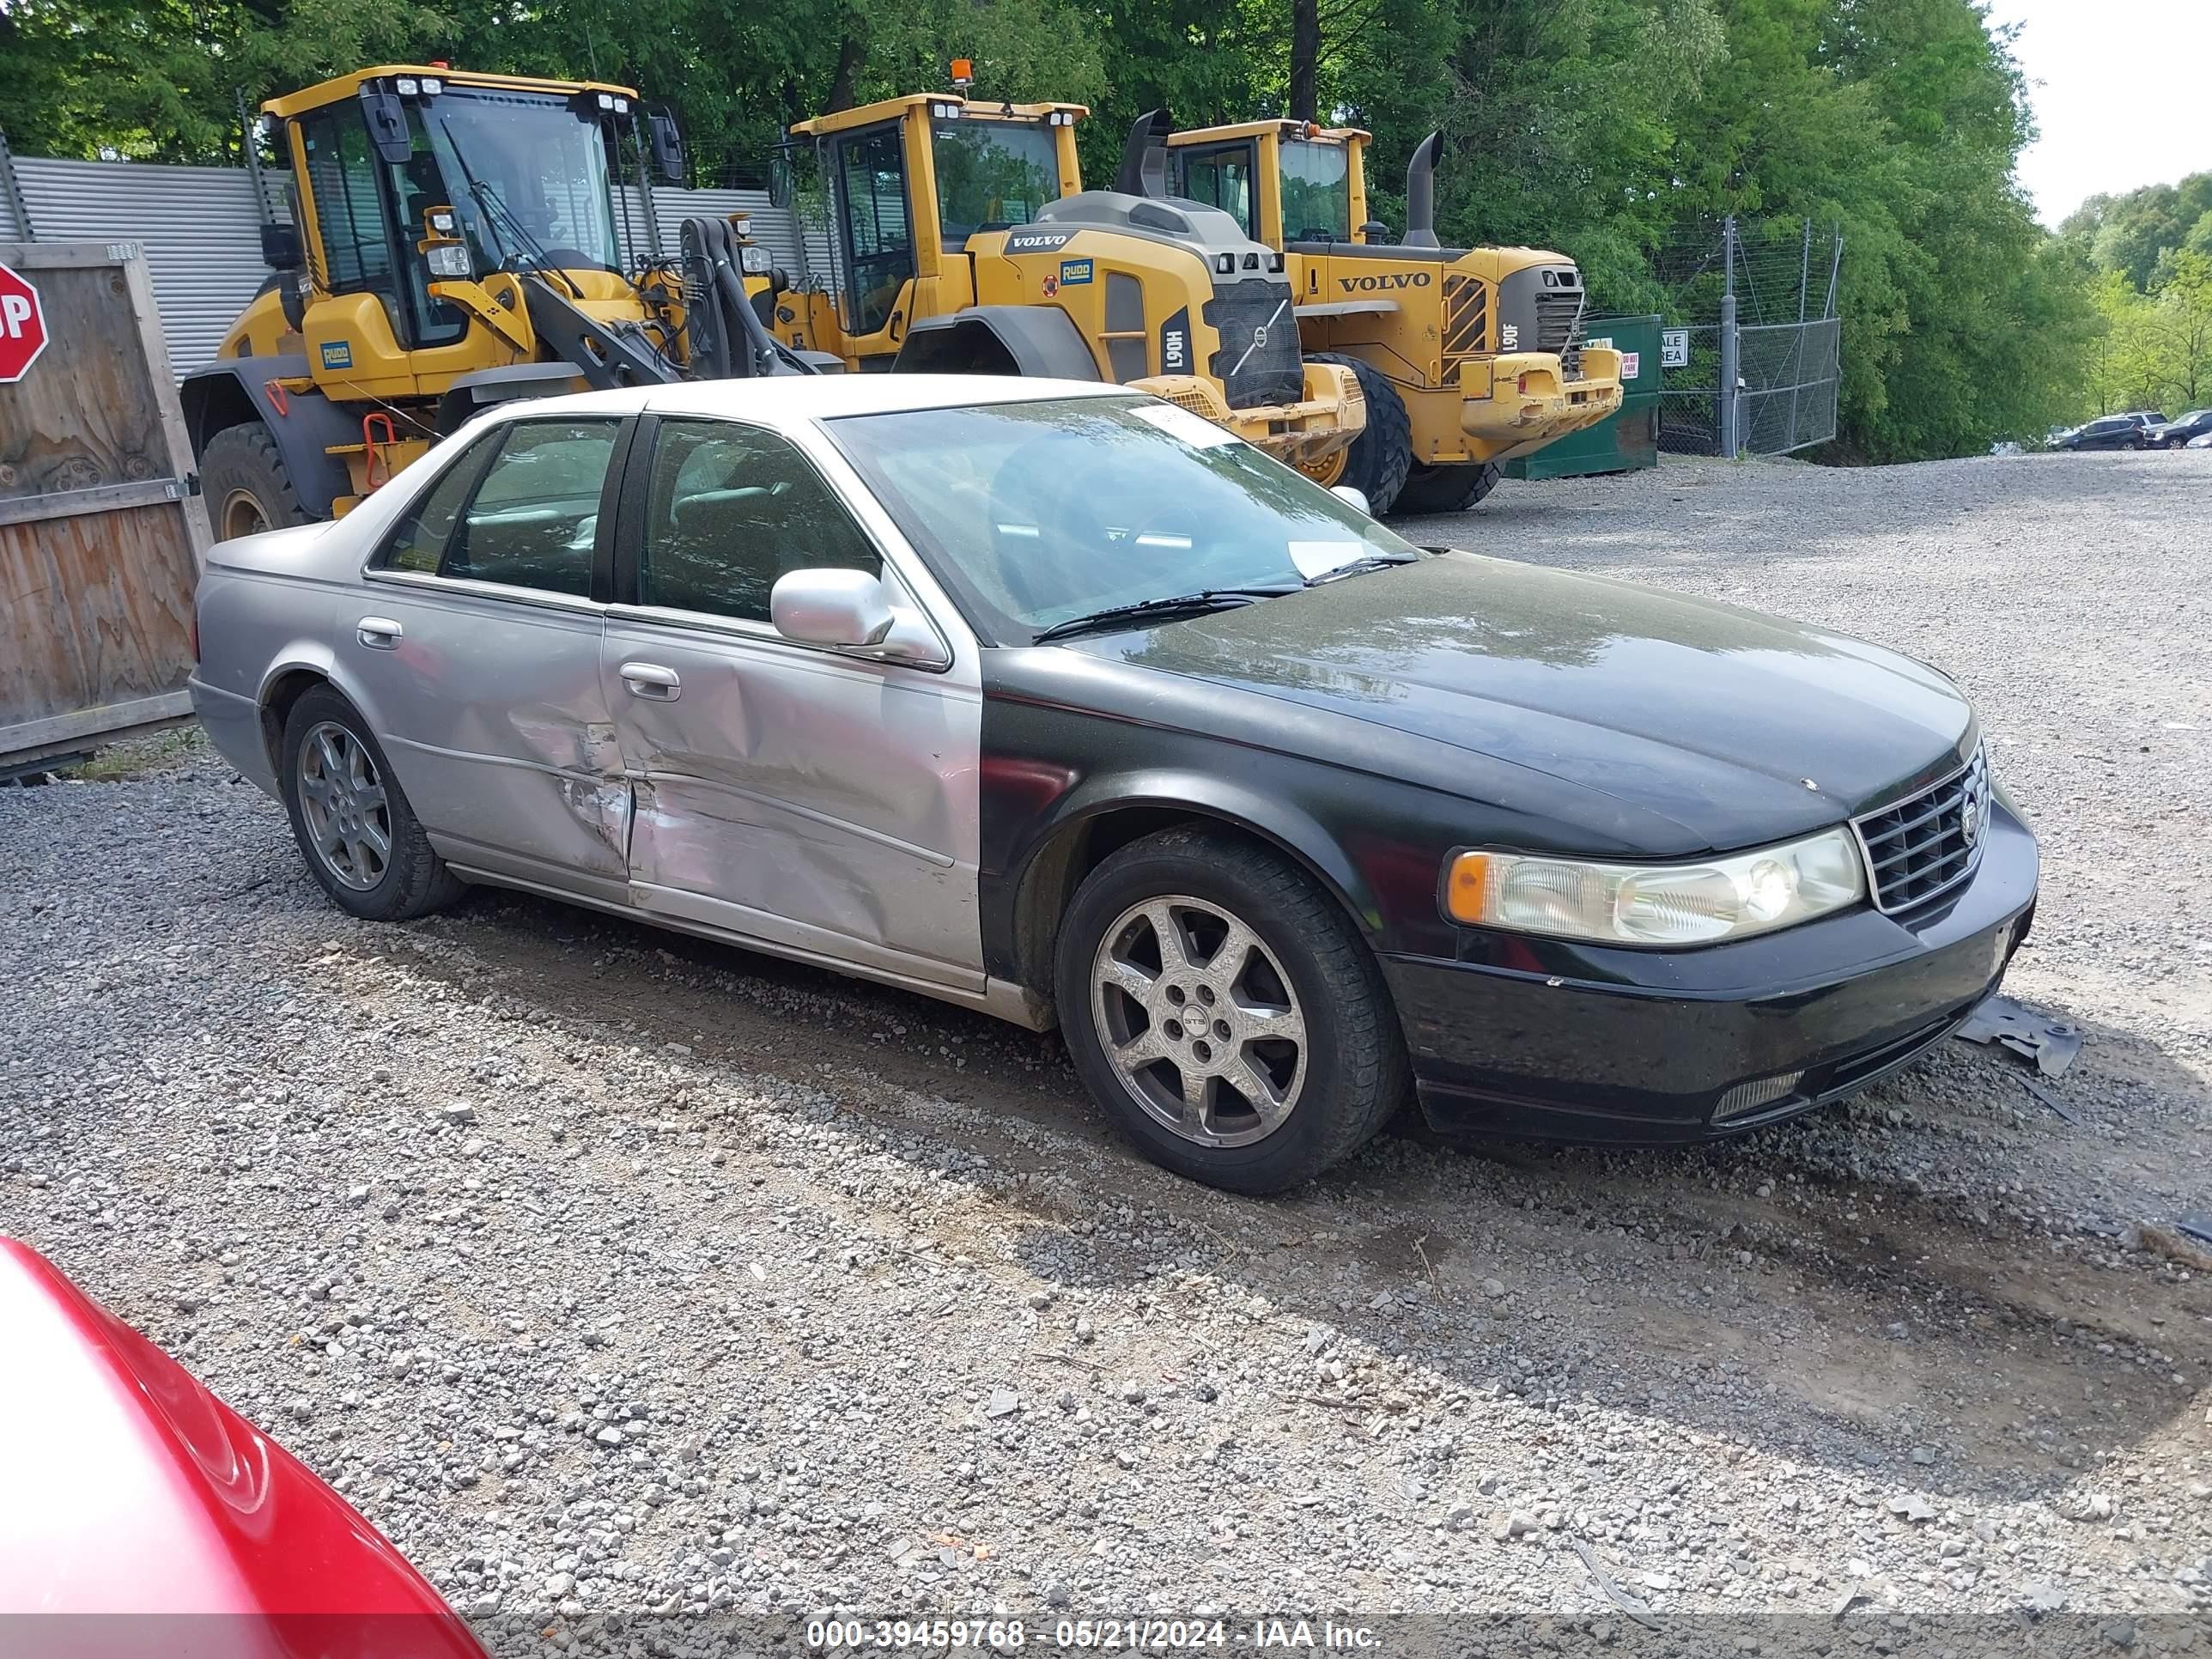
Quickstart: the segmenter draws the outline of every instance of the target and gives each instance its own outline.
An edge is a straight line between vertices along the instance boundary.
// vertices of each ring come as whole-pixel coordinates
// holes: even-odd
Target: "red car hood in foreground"
[[[0,1644],[16,1654],[93,1654],[148,1651],[273,1656],[311,1652],[334,1659],[405,1654],[412,1659],[482,1659],[483,1650],[430,1584],[328,1486],[225,1405],[166,1354],[89,1298],[34,1251],[9,1238],[0,1241],[0,1421],[10,1425],[0,1488]]]

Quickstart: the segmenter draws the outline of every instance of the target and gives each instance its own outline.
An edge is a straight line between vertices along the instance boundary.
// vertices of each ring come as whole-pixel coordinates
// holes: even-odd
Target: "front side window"
[[[438,574],[444,576],[588,598],[600,501],[620,425],[617,420],[519,420],[507,426],[459,524],[448,538]]]
[[[1181,159],[1182,197],[1219,209],[1235,217],[1248,236],[1254,235],[1252,191],[1252,146],[1245,142],[1215,147],[1188,147],[1175,152]]]
[[[769,595],[780,577],[795,570],[834,567],[881,574],[880,556],[804,455],[777,433],[727,422],[671,420],[660,424],[651,467],[647,514],[637,572],[638,603],[749,622],[769,623]]]
[[[1216,588],[1290,589],[1367,557],[1417,557],[1417,550],[1322,488],[1195,416],[1152,398],[1084,398],[844,417],[824,423],[831,435],[987,639],[1025,643],[1053,624],[1114,606]]]
[[[1281,143],[1280,175],[1283,231],[1286,241],[1343,241],[1350,239],[1349,150],[1345,143],[1297,140]]]
[[[933,141],[939,216],[945,247],[951,252],[964,248],[969,236],[978,230],[1010,228],[1031,222],[1041,208],[1059,197],[1060,179],[1054,135],[1050,127],[963,118],[934,123]]]

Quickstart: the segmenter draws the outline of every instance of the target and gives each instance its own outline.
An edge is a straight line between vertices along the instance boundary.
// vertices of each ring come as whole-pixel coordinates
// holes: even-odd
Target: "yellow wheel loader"
[[[781,289],[766,253],[729,220],[685,219],[678,259],[649,249],[628,265],[617,229],[609,158],[626,135],[664,179],[682,178],[681,138],[668,117],[644,112],[629,88],[465,72],[433,64],[373,68],[268,101],[262,112],[291,175],[292,222],[264,225],[262,257],[276,273],[230,330],[214,362],[185,378],[181,399],[213,525],[220,538],[342,514],[485,404],[582,388],[822,368],[772,338],[763,319]]]
[[[1584,294],[1577,266],[1559,253],[1528,248],[1443,249],[1433,229],[1433,180],[1442,137],[1434,133],[1417,149],[1407,177],[1408,224],[1401,242],[1388,242],[1386,228],[1369,221],[1363,159],[1369,133],[1278,118],[1176,133],[1169,137],[1168,182],[1176,196],[1217,206],[1258,241],[1285,254],[1306,362],[1345,364],[1359,378],[1368,423],[1352,445],[1304,468],[1322,482],[1359,488],[1377,514],[1452,512],[1478,502],[1495,483],[1498,465],[1601,421],[1621,406],[1620,354],[1582,343]]]
[[[1073,103],[1013,104],[946,93],[890,99],[793,125],[799,155],[811,158],[832,254],[827,285],[779,297],[774,316],[783,343],[831,354],[855,370],[1012,374],[1107,380],[1146,389],[1212,420],[1282,460],[1325,468],[1361,430],[1364,408],[1352,368],[1304,360],[1281,249],[1264,246],[1229,216],[1200,203],[1164,199],[1166,115],[1158,111],[1138,120],[1112,190],[1081,188],[1073,131],[1086,109]]]

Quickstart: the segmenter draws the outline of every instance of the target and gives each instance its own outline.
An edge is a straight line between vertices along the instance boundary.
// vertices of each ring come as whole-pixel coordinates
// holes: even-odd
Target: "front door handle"
[[[374,649],[390,650],[397,648],[403,636],[403,628],[398,621],[382,617],[364,617],[357,623],[357,637],[362,646]]]
[[[680,678],[674,671],[657,664],[633,661],[622,664],[619,672],[632,695],[654,701],[673,702],[680,696]]]

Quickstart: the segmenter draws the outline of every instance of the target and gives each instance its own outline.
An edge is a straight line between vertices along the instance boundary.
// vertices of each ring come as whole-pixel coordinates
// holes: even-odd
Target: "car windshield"
[[[1054,136],[1048,125],[968,118],[934,122],[933,155],[942,236],[947,250],[959,251],[975,230],[1029,224],[1044,204],[1060,197],[1060,175]]]
[[[1028,642],[1051,626],[1110,608],[1216,589],[1289,589],[1368,559],[1419,557],[1418,550],[1323,488],[1197,416],[1153,398],[1082,398],[840,417],[825,427],[981,632],[998,643]]]
[[[459,210],[479,270],[513,269],[543,256],[558,269],[620,269],[601,129],[560,97],[476,88],[452,88],[422,106],[422,130],[431,147],[409,170],[431,166],[416,191],[425,204],[448,204]],[[410,219],[410,228],[421,234],[420,219]]]
[[[1348,188],[1349,150],[1345,143],[1297,140],[1281,144],[1280,174],[1283,233],[1289,240],[1346,240],[1349,239],[1350,198]]]

